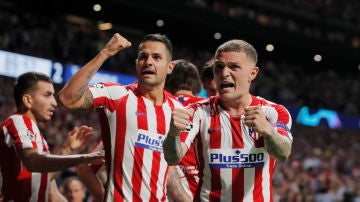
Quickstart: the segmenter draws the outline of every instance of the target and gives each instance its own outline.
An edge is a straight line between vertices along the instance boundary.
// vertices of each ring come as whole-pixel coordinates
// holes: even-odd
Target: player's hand
[[[72,130],[68,132],[67,137],[63,145],[64,149],[67,149],[71,151],[71,153],[74,153],[83,148],[89,141],[93,139],[94,135],[93,132],[93,128],[85,125],[83,125],[79,127],[76,127]]]
[[[87,157],[91,159],[91,162],[88,163],[93,164],[101,164],[105,163],[105,152],[104,150],[101,150],[87,154]]]
[[[115,33],[113,36],[105,46],[102,51],[104,53],[109,57],[113,56],[114,55],[120,51],[127,48],[131,47],[131,42],[130,42],[125,38],[118,33]]]
[[[244,121],[245,125],[249,126],[247,127],[252,127],[255,131],[262,135],[268,135],[272,133],[273,128],[270,123],[267,119],[263,111],[261,106],[251,106],[246,108],[245,107],[245,111],[244,116],[245,116]]]
[[[172,127],[180,132],[180,131],[192,129],[189,127],[192,127],[192,124],[189,119],[190,119],[191,114],[188,110],[176,108],[172,111],[171,126]]]

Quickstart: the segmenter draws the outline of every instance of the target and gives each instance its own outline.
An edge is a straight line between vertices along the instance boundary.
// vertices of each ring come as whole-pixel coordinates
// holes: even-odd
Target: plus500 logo
[[[136,146],[141,147],[145,149],[148,149],[160,152],[163,152],[162,143],[163,145],[163,136],[159,135],[151,135],[143,133],[139,133],[137,139],[135,143]]]
[[[215,168],[237,168],[254,167],[263,166],[264,164],[264,153],[241,153],[240,150],[236,150],[234,155],[228,155],[221,153],[211,153],[210,156],[210,167]]]

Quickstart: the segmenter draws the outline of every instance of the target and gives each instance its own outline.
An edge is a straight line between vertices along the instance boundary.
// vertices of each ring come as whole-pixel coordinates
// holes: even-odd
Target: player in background
[[[212,58],[205,63],[201,71],[201,80],[204,88],[206,92],[206,96],[209,97],[214,96],[218,94],[218,90],[214,77],[214,72],[213,74],[214,68],[214,59]]]
[[[184,106],[205,99],[200,97],[196,96],[201,90],[202,86],[199,74],[196,66],[192,63],[183,59],[173,61],[174,67],[172,73],[167,76],[165,85],[165,89],[175,96]],[[183,186],[187,193],[192,199],[195,194],[196,189],[199,181],[198,174],[198,170],[196,162],[196,158],[194,150],[194,146],[192,143],[186,154],[182,159],[176,166],[179,176]]]
[[[50,196],[50,180],[53,184],[51,172],[62,170],[80,164],[103,162],[104,153],[100,152],[78,155],[54,155],[50,154],[49,147],[45,139],[39,129],[38,124],[46,122],[50,120],[54,112],[57,105],[54,95],[54,88],[51,79],[47,76],[41,73],[35,72],[29,72],[23,74],[18,77],[14,87],[14,97],[17,109],[17,112],[9,117],[1,124],[0,133],[0,165],[3,182],[1,193],[4,201],[48,201]],[[64,145],[63,151],[72,150],[71,145]],[[81,133],[80,129],[75,129],[75,136]]]
[[[257,61],[257,53],[252,45],[242,40],[231,40],[224,43],[217,48],[214,58],[215,63],[214,76],[218,89],[219,95],[211,97],[205,101],[189,105],[187,110],[177,108],[173,111],[170,131],[163,143],[165,158],[170,165],[178,163],[186,153],[191,144],[195,140],[196,153],[199,164],[199,182],[194,201],[272,201],[272,178],[276,160],[285,161],[290,155],[293,138],[290,131],[292,120],[288,110],[283,106],[253,95],[249,92],[251,83],[257,76],[259,69],[256,65]],[[185,139],[185,144],[179,140]]]

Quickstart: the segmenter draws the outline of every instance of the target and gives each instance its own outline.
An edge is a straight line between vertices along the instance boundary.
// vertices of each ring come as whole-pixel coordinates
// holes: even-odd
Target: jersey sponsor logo
[[[164,136],[159,134],[154,133],[149,131],[141,130],[141,128],[138,132],[137,138],[135,144],[135,146],[140,147],[146,149],[152,150],[157,152],[161,152],[162,154],[163,150],[162,145],[164,140]]]
[[[211,149],[209,152],[209,160],[210,168],[247,168],[260,167],[264,166],[264,152],[260,150],[255,150],[250,152],[240,149]]]

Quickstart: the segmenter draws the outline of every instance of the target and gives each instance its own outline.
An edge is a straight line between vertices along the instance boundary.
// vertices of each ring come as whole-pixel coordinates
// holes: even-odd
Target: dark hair
[[[14,86],[14,90],[13,94],[15,101],[17,109],[20,110],[22,103],[23,103],[22,98],[24,94],[29,93],[35,90],[37,85],[38,81],[44,81],[52,84],[52,80],[46,75],[42,73],[38,72],[28,72],[19,76],[16,81]]]
[[[205,82],[206,79],[212,80],[214,77],[214,75],[213,70],[215,65],[214,60],[213,58],[212,58],[208,60],[204,65],[202,69],[201,75],[201,79],[204,84]]]
[[[194,95],[198,94],[201,90],[202,86],[197,68],[194,64],[186,60],[180,59],[181,60],[177,60],[173,61],[174,65],[174,67],[172,73],[167,76],[166,79],[165,83],[165,87],[171,94],[175,94],[177,90],[187,90],[191,91]]]
[[[158,34],[149,34],[145,36],[144,36],[140,43],[140,44],[138,48],[138,52],[139,52],[141,47],[143,43],[148,41],[159,42],[163,43],[168,51],[170,56],[170,60],[172,58],[172,54],[173,50],[171,41],[170,40],[166,35]]]
[[[222,52],[242,52],[246,53],[251,60],[256,64],[257,62],[257,52],[253,46],[247,42],[243,40],[231,40],[222,44],[218,47],[216,51],[215,56],[216,57]]]

